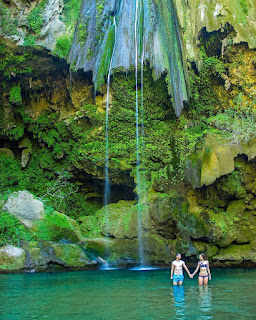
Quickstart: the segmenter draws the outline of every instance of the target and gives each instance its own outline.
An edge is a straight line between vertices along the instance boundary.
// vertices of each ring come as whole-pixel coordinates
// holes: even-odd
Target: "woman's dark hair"
[[[201,253],[203,254],[200,254],[205,261],[206,259],[206,258],[205,254]]]

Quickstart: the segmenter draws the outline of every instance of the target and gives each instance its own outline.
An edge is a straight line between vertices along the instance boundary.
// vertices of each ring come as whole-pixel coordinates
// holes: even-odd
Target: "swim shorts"
[[[179,281],[183,282],[184,278],[184,275],[180,274],[182,275],[178,275],[174,274],[173,277],[173,282],[179,282]]]

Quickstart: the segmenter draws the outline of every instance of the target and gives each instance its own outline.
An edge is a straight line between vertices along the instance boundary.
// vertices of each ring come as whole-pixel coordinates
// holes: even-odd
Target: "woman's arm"
[[[198,264],[193,274],[191,275],[193,276],[197,273],[200,267],[200,263],[198,261]]]
[[[211,274],[209,264],[209,260],[207,263],[207,269],[209,277],[209,280],[211,280]]]
[[[188,274],[191,279],[192,277],[192,275],[191,275],[189,270],[185,264],[184,262],[183,265],[184,268]]]
[[[174,269],[175,267],[173,263],[171,269],[171,274],[170,279],[173,279],[173,275]]]

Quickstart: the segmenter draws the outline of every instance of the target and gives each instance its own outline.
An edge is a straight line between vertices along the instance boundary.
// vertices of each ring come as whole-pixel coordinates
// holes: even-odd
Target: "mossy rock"
[[[75,243],[82,240],[82,237],[80,231],[79,226],[76,221],[61,213],[54,211],[53,213],[44,215],[43,219],[35,223],[34,231],[36,236],[38,240],[50,241],[54,241],[67,240]]]
[[[197,253],[195,254],[200,255],[198,254],[203,253],[208,257],[206,258],[210,259],[217,254],[219,250],[218,247],[212,244],[210,244],[202,242],[198,242],[192,241],[193,245],[196,249]]]
[[[18,271],[23,269],[25,265],[25,259],[26,255],[24,250],[20,248],[9,245],[3,246],[5,247],[0,248],[0,270],[7,271]]]
[[[109,253],[107,258],[107,256],[106,255],[107,262],[119,264],[134,263],[138,262],[139,260],[138,245],[138,240],[136,239],[131,240],[129,239],[112,239],[108,248]]]
[[[213,256],[213,261],[229,261],[233,262],[237,264],[241,264],[244,260],[251,260],[255,262],[256,262],[256,254],[252,252],[252,248],[249,244],[243,245],[237,245],[233,244],[227,247],[228,248],[221,249],[218,255]]]
[[[0,153],[1,157],[2,155],[13,158],[14,160],[14,155],[13,151],[7,148],[0,148]]]
[[[106,253],[108,249],[106,249],[110,246],[111,240],[111,239],[104,238],[100,238],[86,239],[85,238],[79,243],[82,248],[87,249],[85,250],[92,253],[96,256],[105,256]]]
[[[26,251],[26,258],[25,267],[28,269],[45,270],[47,267],[47,257],[43,254],[43,250],[44,246],[49,245],[48,243],[46,244],[41,243],[43,242],[35,241],[31,241],[27,242],[23,242],[22,248]]]
[[[104,236],[116,238],[120,239],[129,238],[133,238],[137,236],[137,214],[136,209],[134,205],[136,201],[128,201],[122,200],[117,203],[113,203],[108,205],[104,207],[100,210],[93,216],[89,216],[81,218],[82,223],[80,227],[82,234],[87,237],[91,238],[95,238]]]
[[[246,209],[246,205],[243,200],[235,200],[230,202],[227,209],[227,213],[234,216],[243,216]]]
[[[60,260],[60,263],[67,267],[82,267],[91,264],[87,256],[84,252],[78,245],[74,244],[55,244],[51,246],[54,250],[54,254],[56,259]]]

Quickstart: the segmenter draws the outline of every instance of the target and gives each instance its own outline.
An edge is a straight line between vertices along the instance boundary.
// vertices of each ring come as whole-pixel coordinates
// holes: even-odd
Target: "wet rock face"
[[[234,28],[235,32],[234,43],[247,42],[250,48],[255,48],[256,44],[255,36],[256,32],[255,22],[256,9],[254,0],[241,1],[223,0],[214,0],[209,4],[208,0],[195,1],[191,0],[187,1],[179,0],[174,0],[177,10],[178,18],[184,33],[184,37],[186,44],[187,54],[190,60],[198,61],[198,57],[199,49],[197,45],[198,43],[198,35],[201,29],[205,27],[208,32],[219,30],[224,34],[224,27],[227,22]],[[223,39],[223,43],[225,46],[225,42]]]

